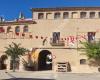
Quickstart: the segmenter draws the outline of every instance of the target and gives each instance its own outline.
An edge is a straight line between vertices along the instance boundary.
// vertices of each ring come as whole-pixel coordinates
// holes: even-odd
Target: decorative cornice
[[[83,10],[87,10],[85,11],[90,10],[100,10],[100,7],[57,7],[55,8],[32,8],[31,11],[35,11],[39,12],[46,11],[72,11]]]

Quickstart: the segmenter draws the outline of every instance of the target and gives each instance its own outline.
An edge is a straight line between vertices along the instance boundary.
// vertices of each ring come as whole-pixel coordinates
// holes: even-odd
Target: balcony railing
[[[50,44],[53,46],[65,46],[65,41],[61,40],[57,40],[55,43],[52,38],[50,40]]]

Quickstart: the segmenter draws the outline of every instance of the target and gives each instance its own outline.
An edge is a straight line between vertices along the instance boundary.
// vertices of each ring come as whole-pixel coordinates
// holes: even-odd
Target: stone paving
[[[6,73],[6,71],[0,71],[0,80],[100,80],[100,73],[57,73],[50,71],[33,71],[33,72],[31,71],[27,72],[29,71],[20,72],[16,71],[18,72],[14,72],[10,71]]]
[[[0,71],[0,80],[4,79],[5,80],[5,79],[11,79],[11,80],[14,79],[15,80],[17,78],[20,78],[16,80],[22,80],[23,79],[23,80],[26,80],[27,79],[27,80],[54,80],[54,73],[52,71],[24,71],[24,72],[18,72],[18,71],[17,72],[12,72],[12,71],[6,72],[6,71]],[[25,79],[25,78],[27,78]]]
[[[60,80],[100,80],[100,74],[98,73],[92,73],[94,74],[90,73],[89,74],[87,73],[70,73],[64,74],[66,73],[61,73],[57,75],[59,76],[55,79]]]

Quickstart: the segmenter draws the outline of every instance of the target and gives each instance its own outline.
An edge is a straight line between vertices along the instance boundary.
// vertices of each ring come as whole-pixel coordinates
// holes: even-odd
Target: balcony
[[[53,46],[65,46],[65,41],[61,40],[57,40],[55,43],[52,38],[50,40],[50,44]]]

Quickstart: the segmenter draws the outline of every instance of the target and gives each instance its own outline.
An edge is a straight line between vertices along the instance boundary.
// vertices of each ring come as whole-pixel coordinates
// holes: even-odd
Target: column
[[[87,17],[89,20],[90,16],[90,12],[88,10],[87,15],[86,19]]]
[[[77,14],[79,15],[77,17],[79,20],[80,16],[80,12],[78,10]]]
[[[99,16],[98,12],[95,12],[95,18],[99,18]]]
[[[50,19],[54,19],[55,13],[56,12],[52,12],[52,18]]]
[[[47,19],[46,14],[46,12],[42,13],[44,14],[44,19]]]
[[[69,12],[69,19],[73,18],[72,17],[72,12]]]
[[[60,12],[60,19],[63,19],[63,12]]]

